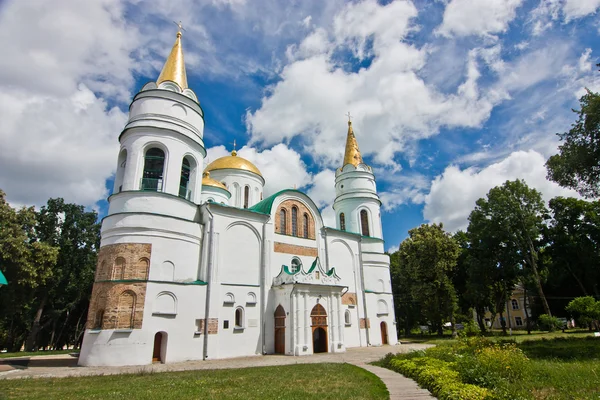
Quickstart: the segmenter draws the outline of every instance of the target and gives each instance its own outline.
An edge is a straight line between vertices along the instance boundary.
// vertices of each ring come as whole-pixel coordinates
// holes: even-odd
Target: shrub
[[[543,314],[538,317],[538,324],[542,330],[546,330],[552,332],[563,327],[563,323],[560,319],[556,317],[552,317],[546,314]]]
[[[426,388],[432,392],[439,400],[483,400],[490,397],[490,392],[486,389],[474,385],[462,383],[459,377],[459,373],[451,368],[451,364],[437,359],[426,357],[420,357],[411,359],[394,359],[390,361],[390,369],[416,380],[421,386]]]

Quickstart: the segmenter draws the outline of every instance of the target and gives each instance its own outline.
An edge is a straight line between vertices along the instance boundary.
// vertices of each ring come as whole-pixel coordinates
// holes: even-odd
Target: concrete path
[[[309,356],[291,357],[293,356],[271,355],[200,361],[189,361],[185,362],[139,366],[103,367],[77,367],[77,357],[70,355],[39,356],[4,359],[0,359],[0,379],[39,378],[57,378],[79,376],[129,374],[144,372],[156,372],[238,368],[316,363],[349,363],[365,369],[375,374],[387,385],[391,400],[402,399],[409,399],[432,398],[428,391],[424,389],[420,389],[414,381],[390,370],[367,364],[380,359],[388,353],[405,353],[426,348],[432,346],[424,344],[403,344],[399,345],[348,349],[345,353],[322,353]]]

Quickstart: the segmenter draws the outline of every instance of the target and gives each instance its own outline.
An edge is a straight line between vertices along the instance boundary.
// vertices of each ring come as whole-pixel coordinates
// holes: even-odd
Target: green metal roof
[[[276,198],[282,194],[286,192],[293,192],[303,194],[304,196],[308,196],[306,194],[298,190],[292,189],[284,189],[264,199],[258,203],[249,208],[249,210],[261,213],[271,215],[272,206]]]
[[[5,277],[2,272],[1,270],[0,273],[0,285],[7,285],[8,283]]]

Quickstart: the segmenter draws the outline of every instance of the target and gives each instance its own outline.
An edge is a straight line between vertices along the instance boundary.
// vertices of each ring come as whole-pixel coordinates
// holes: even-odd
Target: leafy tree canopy
[[[577,190],[581,195],[588,198],[600,196],[600,94],[592,92],[586,89],[587,93],[580,99],[580,109],[574,111],[579,116],[568,132],[558,134],[563,142],[559,147],[559,154],[550,157],[547,161],[548,179],[556,182],[561,186]]]

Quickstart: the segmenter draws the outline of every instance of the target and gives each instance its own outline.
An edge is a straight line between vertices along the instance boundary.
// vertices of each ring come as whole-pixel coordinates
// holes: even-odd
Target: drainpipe
[[[325,254],[326,270],[328,271],[330,270],[329,261],[328,243],[326,230],[323,226],[322,231],[325,244]]]
[[[213,252],[214,230],[214,221],[213,223],[214,215],[210,211],[207,205],[205,209],[209,216],[209,234],[208,243],[207,266],[207,285],[205,307],[204,330],[203,357],[204,361],[208,356],[208,323],[210,307],[211,290],[212,284],[211,284],[213,264]]]
[[[270,219],[270,217],[263,225],[262,256],[261,281],[261,302],[260,315],[261,321],[262,353],[263,355],[267,354],[266,349],[266,339],[265,334],[266,330],[265,311],[267,305],[266,294],[267,293],[266,289],[267,281],[266,283],[267,253],[267,244],[266,242],[267,224]]]
[[[362,291],[363,302],[363,306],[365,319],[365,326],[366,334],[367,346],[371,346],[370,339],[370,325],[367,312],[367,308],[365,288],[364,273],[363,261],[362,256],[362,235],[359,240],[359,260],[360,266],[359,264],[360,271]]]

